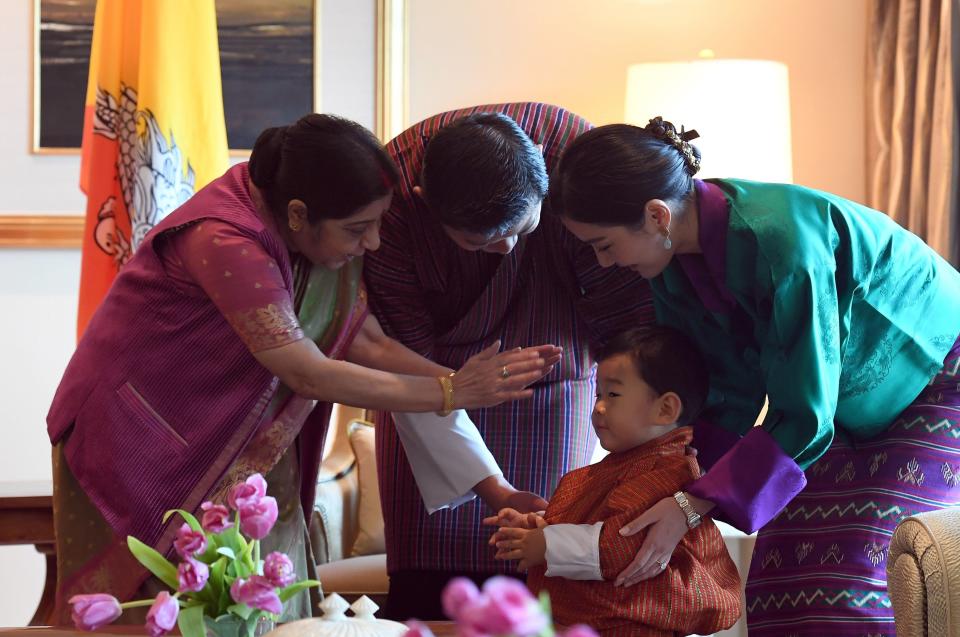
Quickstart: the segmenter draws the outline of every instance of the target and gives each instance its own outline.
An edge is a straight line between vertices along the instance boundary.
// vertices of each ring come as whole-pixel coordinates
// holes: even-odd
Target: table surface
[[[0,508],[50,507],[52,500],[52,481],[0,481]]]
[[[94,637],[98,634],[109,635],[116,637],[143,637],[148,634],[142,626],[126,625],[113,625],[104,627],[93,633],[79,631],[72,627],[58,627],[36,626],[21,628],[0,628],[0,636],[5,637]],[[454,637],[455,631],[454,624],[450,622],[425,622],[437,637]]]

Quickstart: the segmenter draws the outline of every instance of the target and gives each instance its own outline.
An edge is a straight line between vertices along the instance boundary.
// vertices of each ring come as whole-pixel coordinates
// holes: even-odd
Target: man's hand
[[[484,502],[490,508],[496,512],[506,508],[511,508],[523,513],[541,511],[545,510],[548,504],[546,500],[534,493],[516,490],[502,475],[494,475],[486,478],[475,485],[473,490]]]
[[[539,512],[545,511],[548,505],[547,501],[535,493],[524,491],[515,491],[506,498],[506,507],[514,509],[521,512],[532,514]]]
[[[525,572],[531,567],[545,564],[546,543],[543,528],[548,524],[541,518],[536,518],[539,520],[537,529],[529,529],[510,527],[503,527],[495,535],[497,551],[494,559],[503,560],[519,560],[518,571]]]

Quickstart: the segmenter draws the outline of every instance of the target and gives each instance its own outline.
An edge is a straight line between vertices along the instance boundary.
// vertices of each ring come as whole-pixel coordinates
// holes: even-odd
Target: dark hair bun
[[[306,206],[309,224],[315,224],[324,219],[343,219],[391,191],[399,177],[396,167],[380,141],[368,130],[359,124],[334,115],[310,113],[288,126],[269,128],[260,134],[254,146],[248,166],[251,181],[260,191],[267,206],[280,223],[285,223],[290,201],[298,200]]]
[[[283,143],[288,127],[284,126],[265,129],[258,137],[252,151],[248,167],[250,176],[254,184],[259,188],[269,188],[274,185],[277,173],[280,165]]]

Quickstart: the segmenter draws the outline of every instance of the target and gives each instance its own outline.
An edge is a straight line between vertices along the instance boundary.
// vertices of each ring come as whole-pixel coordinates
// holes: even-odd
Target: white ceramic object
[[[366,596],[362,596],[351,606],[338,594],[330,593],[319,606],[324,613],[323,617],[305,619],[281,625],[269,634],[270,637],[401,637],[407,630],[406,626],[397,622],[375,618],[374,613],[380,608]],[[345,614],[348,609],[353,612],[353,617]]]

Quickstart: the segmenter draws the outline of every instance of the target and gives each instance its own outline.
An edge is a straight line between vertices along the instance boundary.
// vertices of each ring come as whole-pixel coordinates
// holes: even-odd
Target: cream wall
[[[58,379],[71,350],[76,313],[76,287],[78,282],[79,252],[68,250],[44,251],[0,250],[0,440],[0,482],[50,479],[49,448],[43,418]],[[39,156],[30,154],[31,62],[31,0],[4,0],[0,5],[0,127],[0,157],[4,157],[0,178],[0,214],[67,214],[82,211],[83,201],[77,186],[80,165],[76,156]],[[43,587],[44,561],[31,546],[0,547],[0,626],[23,625],[31,618]]]
[[[821,188],[862,202],[865,196],[864,143],[864,85],[866,0],[523,0],[409,0],[409,124],[452,107],[501,101],[539,100],[562,105],[598,124],[622,121],[627,67],[630,63],[693,60],[701,49],[712,48],[717,57],[767,59],[786,63],[790,76],[794,173],[795,183]],[[704,95],[706,100],[732,97]]]

